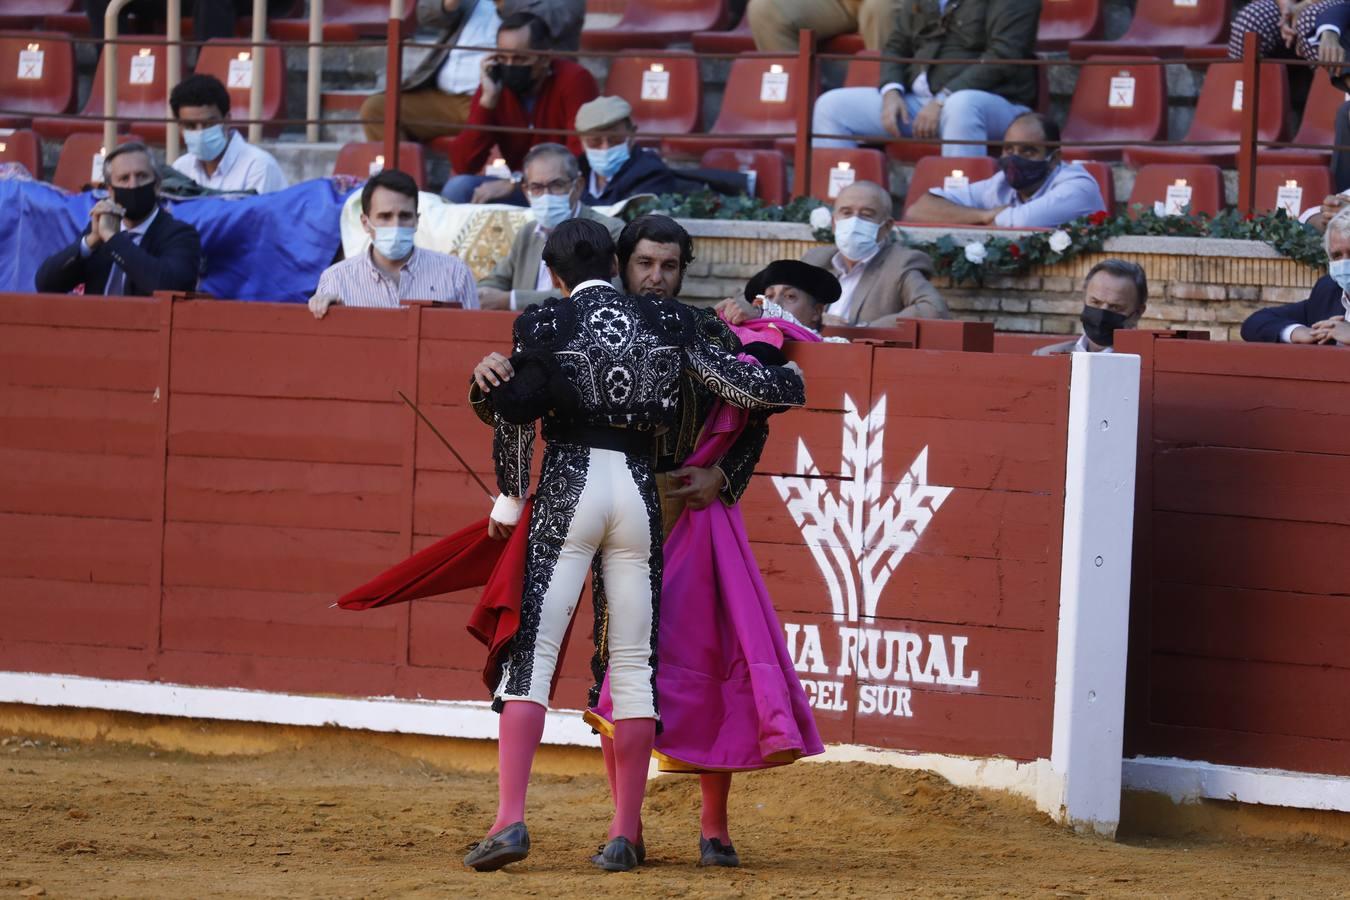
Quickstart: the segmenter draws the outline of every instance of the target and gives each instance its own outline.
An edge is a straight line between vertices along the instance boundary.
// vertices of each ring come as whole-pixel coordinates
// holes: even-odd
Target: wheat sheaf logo
[[[890,495],[883,499],[883,449],[886,401],[884,394],[864,418],[850,396],[844,395],[842,474],[836,495],[828,490],[832,482],[822,476],[803,440],[797,440],[797,476],[774,476],[773,481],[829,586],[835,620],[872,621],[886,583],[919,538],[953,489],[927,484],[928,446],[920,451]]]

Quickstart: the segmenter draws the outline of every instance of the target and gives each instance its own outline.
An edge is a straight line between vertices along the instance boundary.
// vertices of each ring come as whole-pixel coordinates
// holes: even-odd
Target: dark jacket
[[[442,0],[417,0],[417,16],[419,23],[425,27],[437,29],[435,44],[457,44],[460,32],[477,2],[492,2],[492,0],[465,0],[454,13],[445,13]],[[404,80],[400,90],[409,91],[435,86],[438,73],[450,53],[450,46],[431,50]]]
[[[148,296],[159,290],[191,291],[197,287],[201,257],[200,238],[195,228],[172,217],[167,211],[161,209],[138,245],[128,233],[123,232],[102,243],[87,256],[81,254],[81,244],[87,231],[75,242],[47,258],[38,269],[35,279],[36,290],[43,293],[67,293],[83,283],[87,295],[103,295],[113,264],[121,265],[126,274],[124,295],[129,296]]]
[[[609,181],[598,196],[589,192],[591,170],[585,156],[581,156],[580,163],[587,187],[581,198],[581,202],[588,205],[607,206],[639,194],[689,193],[704,188],[705,184],[682,177],[671,170],[657,153],[640,147],[633,147],[629,159]]]
[[[1258,310],[1244,321],[1240,331],[1243,341],[1279,343],[1281,332],[1290,325],[1301,325],[1309,327],[1317,322],[1336,317],[1345,317],[1346,309],[1342,302],[1342,288],[1329,276],[1322,276],[1315,285],[1309,298],[1305,300]]]
[[[938,60],[999,60],[1034,59],[1041,0],[949,0],[945,13],[940,14],[938,0],[897,0],[892,31],[884,49],[883,56]],[[933,93],[974,89],[995,93],[1014,103],[1035,107],[1038,91],[1037,69],[1033,66],[937,64],[927,66],[929,85]],[[882,63],[880,84],[899,83],[908,91],[925,67],[920,64]]]

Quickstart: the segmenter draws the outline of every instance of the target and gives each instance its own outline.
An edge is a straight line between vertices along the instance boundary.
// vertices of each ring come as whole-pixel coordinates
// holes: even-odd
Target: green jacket
[[[956,59],[1006,60],[1036,58],[1035,47],[1041,0],[949,0],[945,13],[940,14],[938,0],[897,0],[893,28],[882,55],[929,60]],[[882,62],[881,86],[897,82],[910,91],[914,81],[926,68],[931,92],[971,89],[997,93],[1009,101],[1031,107],[1037,102],[1038,80],[1036,67],[1007,65],[909,64]]]

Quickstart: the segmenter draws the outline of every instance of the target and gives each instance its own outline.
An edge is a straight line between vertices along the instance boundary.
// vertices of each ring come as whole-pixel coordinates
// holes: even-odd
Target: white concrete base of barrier
[[[1193,803],[1204,799],[1225,800],[1252,804],[1350,812],[1350,777],[1233,766],[1173,758],[1140,757],[1123,760],[1123,785],[1126,789],[1166,794],[1176,803]]]

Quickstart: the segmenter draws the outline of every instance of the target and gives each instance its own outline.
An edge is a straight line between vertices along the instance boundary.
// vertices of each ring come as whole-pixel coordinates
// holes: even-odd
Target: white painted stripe
[[[1139,757],[1123,761],[1123,781],[1125,789],[1167,794],[1177,803],[1196,802],[1201,799],[1225,800],[1253,804],[1350,812],[1350,777],[1233,766],[1179,759]]]

